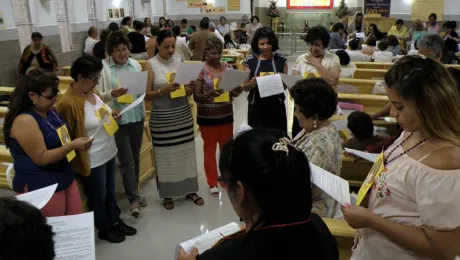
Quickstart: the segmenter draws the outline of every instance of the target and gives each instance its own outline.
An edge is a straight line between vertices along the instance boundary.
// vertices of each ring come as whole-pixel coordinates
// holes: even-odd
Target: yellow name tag
[[[230,97],[229,92],[224,92],[219,96],[214,98],[214,103],[221,103],[230,102]],[[214,78],[213,81],[213,86],[215,90],[219,89],[219,87],[221,79],[219,78]]]
[[[100,120],[104,119],[103,125],[109,136],[113,136],[118,129],[119,128],[117,122],[116,122],[107,108],[106,105],[103,105],[96,113],[97,118]]]
[[[170,95],[171,99],[179,98],[182,97],[186,96],[185,86],[184,85],[180,85],[180,88],[175,91],[171,92]],[[176,73],[167,73],[166,76],[166,80],[168,83],[169,84],[173,84],[175,80]]]
[[[367,193],[372,186],[375,181],[379,176],[385,168],[384,163],[384,156],[383,151],[378,157],[367,176],[358,193],[357,198],[356,205],[360,205],[364,198]]]
[[[261,77],[273,75],[276,73],[272,72],[260,72],[260,75]]]
[[[347,141],[349,139],[349,135],[347,130],[339,130],[338,132],[340,137],[342,141]]]
[[[57,129],[56,130],[62,145],[65,145],[71,142],[72,141],[67,128],[65,124]],[[75,158],[76,154],[74,150],[73,150],[67,154],[66,157],[68,161],[69,162],[70,162]]]
[[[304,76],[303,78],[306,79],[316,78],[320,78],[320,75],[318,73],[306,72],[305,71]]]

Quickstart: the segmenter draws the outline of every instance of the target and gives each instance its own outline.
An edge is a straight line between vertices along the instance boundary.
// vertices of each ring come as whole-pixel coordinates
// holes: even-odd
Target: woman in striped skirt
[[[169,30],[163,30],[157,37],[159,53],[148,61],[147,66],[149,73],[146,96],[145,100],[152,100],[152,108],[150,120],[150,127],[155,157],[156,165],[157,186],[159,191],[159,196],[164,199],[163,207],[171,211],[174,207],[172,199],[186,196],[187,199],[191,199],[196,205],[204,205],[203,199],[197,195],[198,190],[197,169],[195,150],[194,133],[194,123],[193,118],[187,97],[171,98],[170,93],[178,89],[180,85],[174,84],[168,84],[167,79],[169,73],[175,73],[181,60],[174,57],[175,45],[176,40],[174,34]],[[192,92],[191,89],[186,86],[186,91],[189,96]]]

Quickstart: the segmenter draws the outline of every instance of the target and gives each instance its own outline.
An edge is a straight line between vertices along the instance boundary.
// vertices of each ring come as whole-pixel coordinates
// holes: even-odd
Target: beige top
[[[298,71],[302,76],[306,73],[317,73],[317,72],[316,68],[311,65],[307,63],[307,59],[308,53],[301,55],[297,58],[296,63],[293,68],[293,71]],[[328,70],[329,70],[334,67],[338,67],[340,70],[340,60],[338,56],[328,51],[325,51],[325,55],[322,59],[321,64]]]
[[[460,226],[460,204],[458,200],[460,196],[460,170],[440,170],[431,168],[405,154],[399,158],[389,163],[375,182],[370,193],[369,208],[373,213],[397,223],[417,227],[425,226],[431,229],[441,231],[454,229]],[[428,260],[429,258],[411,252],[394,243],[378,232],[366,228],[360,229],[361,237],[351,259],[356,260],[374,259],[385,260]],[[399,139],[385,151],[385,157],[395,147],[403,141],[404,132]],[[399,146],[393,153],[392,157],[404,152]]]

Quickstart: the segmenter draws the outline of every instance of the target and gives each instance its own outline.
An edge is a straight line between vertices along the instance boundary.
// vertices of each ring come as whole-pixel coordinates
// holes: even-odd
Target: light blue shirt
[[[138,122],[142,121],[143,122],[145,118],[145,104],[143,100],[140,104],[126,112],[122,115],[121,119],[118,123],[121,125]],[[112,57],[109,58],[109,63],[111,79],[111,83],[112,89],[118,88],[118,73],[122,71],[132,72],[136,72],[135,66],[131,63],[131,59],[129,59],[128,63],[122,66],[118,65],[114,62]],[[119,103],[114,99],[112,107],[119,112],[130,104]],[[142,95],[138,94],[134,96],[134,101]]]

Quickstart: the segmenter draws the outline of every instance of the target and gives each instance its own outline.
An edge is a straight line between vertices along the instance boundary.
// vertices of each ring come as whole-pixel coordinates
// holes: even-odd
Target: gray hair
[[[211,31],[215,31],[216,29],[216,25],[212,22],[210,23],[209,24],[209,30]]]
[[[441,38],[441,37],[435,34],[436,35],[426,35],[419,40],[417,45],[419,46],[423,45],[425,48],[433,51],[436,53],[437,57],[439,57],[443,54],[444,48],[444,42]]]

